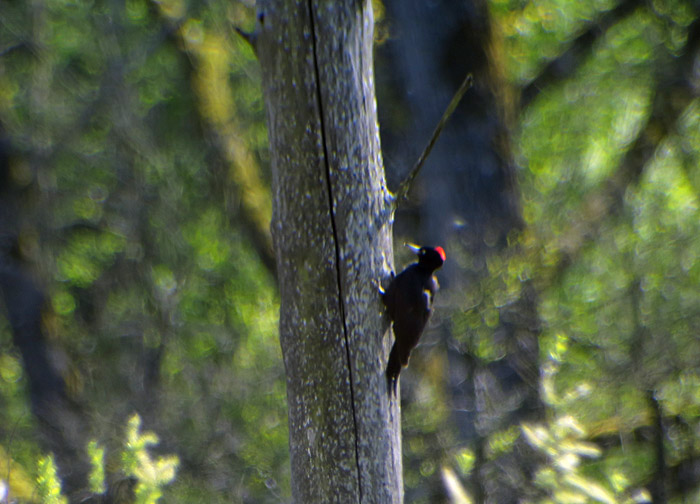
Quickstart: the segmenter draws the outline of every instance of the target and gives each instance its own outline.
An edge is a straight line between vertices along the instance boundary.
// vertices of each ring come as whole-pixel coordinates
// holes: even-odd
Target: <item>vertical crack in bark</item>
[[[341,274],[341,257],[339,239],[334,210],[334,202],[331,179],[331,171],[325,127],[325,120],[323,108],[323,103],[320,86],[320,71],[317,52],[317,41],[312,0],[307,0],[307,4],[312,40],[313,60],[316,82],[316,96],[319,112],[326,177],[329,200],[329,209],[335,249],[337,284],[338,288],[339,304],[343,326],[343,333],[345,344],[349,379],[351,407],[353,422],[354,439],[359,501],[362,502],[362,490],[359,445],[358,427],[355,403],[354,383],[348,331],[346,317]]]

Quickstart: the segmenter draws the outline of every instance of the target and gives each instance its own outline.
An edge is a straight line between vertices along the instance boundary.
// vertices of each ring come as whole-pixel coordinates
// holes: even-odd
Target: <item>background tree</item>
[[[241,135],[237,120],[256,117],[262,123],[261,96],[244,72],[257,64],[243,41],[229,40],[227,28],[219,23],[205,33],[203,25],[226,17],[226,6],[198,12],[181,10],[176,3],[106,3],[101,7],[40,3],[4,7],[2,115],[13,151],[9,169],[10,182],[18,188],[14,237],[17,255],[32,269],[37,285],[46,285],[43,317],[32,321],[46,331],[46,352],[64,381],[67,397],[81,408],[90,425],[64,450],[82,454],[91,435],[107,444],[108,466],[114,467],[127,418],[138,410],[148,428],[160,433],[164,450],[180,455],[181,499],[194,494],[211,502],[252,499],[260,492],[272,500],[288,486],[284,383],[276,327],[278,309],[270,271],[265,268],[263,240],[249,214],[269,221],[269,196],[257,167],[267,137],[262,125]],[[5,452],[18,462],[11,474],[32,474],[39,451],[53,449],[62,426],[52,423],[46,429],[54,434],[53,444],[36,445],[33,417],[24,398],[30,373],[23,371],[7,325],[3,328],[3,436]],[[236,60],[242,84],[232,91],[227,65]],[[251,436],[270,446],[263,451],[247,443]],[[234,105],[243,103],[245,112],[233,112]],[[64,477],[73,467],[59,464]],[[55,411],[45,416],[49,421],[59,419]]]
[[[466,72],[473,72],[476,84],[466,97],[427,162],[427,167],[417,183],[415,204],[397,215],[400,231],[423,243],[445,244],[452,255],[465,259],[460,262],[449,261],[441,286],[454,295],[440,303],[444,322],[432,334],[445,362],[444,373],[433,386],[446,389],[433,394],[452,408],[449,413],[457,428],[454,442],[470,447],[476,458],[469,489],[478,501],[517,502],[524,498],[536,464],[535,454],[522,439],[494,457],[487,456],[489,440],[512,432],[523,421],[542,420],[544,408],[539,395],[539,365],[537,293],[524,281],[519,295],[494,310],[490,307],[483,315],[495,318],[481,335],[454,324],[468,299],[489,298],[489,292],[479,292],[479,286],[490,274],[488,266],[496,255],[513,253],[516,249],[512,240],[523,228],[515,163],[512,154],[510,131],[514,105],[499,55],[502,47],[486,1],[454,2],[386,1],[387,23],[393,36],[380,49],[378,74],[380,84],[380,122],[391,176],[396,179],[405,168],[416,146],[425,141],[441,110]],[[440,500],[444,483],[436,478],[428,495],[424,486],[408,499]],[[433,438],[427,443],[436,449],[429,457],[442,460],[445,446]],[[412,463],[414,471],[424,463],[424,457]]]

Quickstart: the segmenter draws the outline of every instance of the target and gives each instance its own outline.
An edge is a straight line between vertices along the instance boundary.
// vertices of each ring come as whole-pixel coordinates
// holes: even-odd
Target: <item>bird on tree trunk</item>
[[[447,257],[442,247],[420,247],[410,244],[406,244],[417,255],[418,261],[408,266],[400,273],[394,277],[386,290],[380,290],[383,301],[392,320],[395,340],[389,356],[386,374],[389,387],[395,392],[398,378],[402,367],[408,364],[410,353],[417,344],[423,332],[432,311],[434,297],[439,287],[437,280],[433,273],[442,266]]]

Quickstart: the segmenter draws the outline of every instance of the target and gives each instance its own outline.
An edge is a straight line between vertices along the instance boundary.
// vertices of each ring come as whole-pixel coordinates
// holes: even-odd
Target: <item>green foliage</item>
[[[99,494],[103,493],[106,489],[105,485],[104,450],[95,440],[91,440],[87,446],[87,453],[90,461],[91,469],[89,477],[89,486],[91,492]]]
[[[548,406],[548,422],[523,425],[523,437],[545,457],[536,482],[547,495],[543,502],[624,502],[648,499],[651,484],[658,484],[660,464],[675,472],[697,456],[699,351],[698,273],[700,205],[699,104],[682,62],[696,48],[686,45],[696,34],[688,29],[700,14],[690,1],[657,2],[619,13],[616,2],[520,1],[492,0],[490,6],[502,50],[494,53],[516,94],[537,78],[549,62],[557,59],[553,74],[536,82],[535,99],[518,113],[514,142],[525,229],[509,236],[509,247],[482,260],[450,248],[450,256],[461,268],[485,273],[458,293],[441,292],[442,306],[455,307],[456,315],[442,315],[458,341],[449,343],[465,354],[477,370],[500,362],[507,354],[517,355],[498,331],[526,288],[536,291],[543,396]],[[490,431],[482,425],[480,453],[472,443],[452,450],[437,448],[433,456],[457,469],[464,478],[473,478],[472,456],[478,465],[510,450],[517,442],[511,429]],[[438,416],[432,403],[417,401],[407,420],[417,419],[404,434],[406,447],[415,444],[414,436],[426,439],[433,430],[453,432],[450,415]],[[418,388],[443,400],[436,381],[425,373]],[[407,486],[423,484],[407,463]],[[661,448],[648,435],[660,428],[663,440]],[[677,490],[669,477],[662,482],[669,494]],[[658,450],[663,449],[665,462],[658,461]],[[426,449],[415,457],[431,456]]]
[[[229,501],[252,495],[260,502],[273,501],[289,491],[285,391],[280,350],[276,334],[278,303],[273,278],[258,254],[269,246],[270,196],[266,174],[259,167],[269,158],[257,62],[248,45],[230,29],[231,24],[253,24],[255,14],[243,4],[131,0],[122,4],[54,2],[46,5],[19,3],[3,6],[2,67],[0,74],[0,121],[17,154],[12,165],[12,181],[26,190],[19,209],[24,217],[19,231],[23,255],[35,266],[49,302],[44,328],[53,348],[58,349],[69,396],[85,407],[100,445],[91,454],[95,489],[99,487],[100,449],[113,454],[120,444],[113,427],[133,411],[152,411],[159,432],[171,443],[178,439],[178,454],[186,461],[176,484],[165,490],[171,503],[199,493]],[[4,316],[0,321],[0,373],[2,402],[3,446],[25,467],[32,467],[39,451],[21,363]],[[104,467],[108,480],[114,464],[108,457]],[[139,498],[153,499],[146,486]],[[251,234],[261,241],[254,247]]]
[[[547,424],[522,424],[522,432],[528,442],[537,450],[546,456],[548,462],[538,469],[534,482],[548,493],[549,497],[543,503],[587,503],[599,502],[611,504],[631,504],[637,502],[650,502],[650,496],[646,490],[635,490],[630,488],[631,479],[625,472],[625,464],[614,464],[611,459],[607,461],[605,471],[593,473],[584,466],[583,461],[599,459],[603,454],[598,446],[587,441],[587,432],[573,416],[564,414],[550,420]],[[565,399],[557,396],[551,387],[557,368],[555,364],[549,364],[544,378],[546,399],[553,405],[572,400],[570,395]],[[574,392],[574,397],[580,393]]]
[[[30,499],[34,491],[37,461],[40,457],[40,452],[34,439],[35,421],[28,405],[25,375],[19,355],[10,345],[9,329],[4,319],[0,319],[0,405],[0,424],[4,426],[3,434],[0,440],[0,469],[0,476],[9,486],[9,493],[21,499]]]
[[[58,476],[53,456],[49,455],[39,459],[37,466],[37,493],[42,504],[67,504],[67,499],[61,495],[61,485]]]
[[[126,430],[126,437],[121,455],[121,472],[135,479],[134,493],[137,504],[154,504],[159,501],[163,493],[163,487],[174,481],[179,461],[176,456],[152,457],[149,452],[149,448],[158,444],[158,437],[151,432],[141,432],[141,418],[137,415],[133,415],[128,422]],[[67,504],[67,499],[61,495],[61,485],[52,455],[39,458],[37,472],[37,493],[41,504]],[[94,440],[87,443],[87,451],[92,468],[90,476],[90,491],[96,494],[105,493],[104,450]],[[124,491],[127,486],[116,481],[114,489],[110,489],[110,494],[116,495]],[[117,502],[121,502],[122,497],[114,497]]]
[[[122,466],[126,475],[135,477],[137,481],[135,489],[136,504],[155,504],[162,495],[162,487],[174,480],[179,461],[176,456],[158,457],[153,459],[148,452],[148,447],[158,443],[158,437],[151,432],[140,433],[141,418],[137,415],[133,415],[129,420],[126,432],[126,439],[124,449],[122,453]]]

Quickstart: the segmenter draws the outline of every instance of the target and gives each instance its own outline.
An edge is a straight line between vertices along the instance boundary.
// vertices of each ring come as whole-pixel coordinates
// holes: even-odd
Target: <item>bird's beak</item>
[[[414,244],[408,243],[404,243],[404,247],[405,246],[411,250],[414,254],[417,254],[419,251],[421,247]]]

